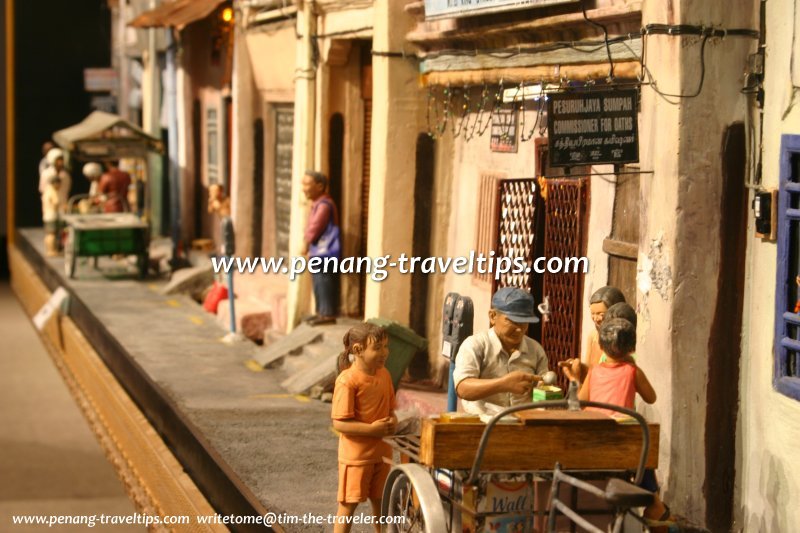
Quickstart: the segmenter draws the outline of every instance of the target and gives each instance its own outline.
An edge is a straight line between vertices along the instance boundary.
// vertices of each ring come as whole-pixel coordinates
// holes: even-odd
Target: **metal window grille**
[[[542,344],[548,356],[550,368],[555,369],[559,362],[571,357],[579,357],[581,322],[581,305],[584,275],[580,273],[554,273],[546,272],[544,276],[543,294],[549,298],[550,310],[549,320],[542,325]],[[546,226],[544,240],[544,255],[547,259],[556,258],[578,257],[582,256],[587,198],[587,178],[569,178],[565,179],[551,179],[546,181]],[[568,387],[567,379],[560,375],[561,387]]]
[[[778,201],[778,222],[777,241],[778,263],[776,288],[775,355],[773,381],[774,387],[780,392],[792,398],[800,400],[800,315],[795,310],[800,297],[800,286],[795,282],[800,273],[800,135],[784,135],[782,140],[780,174],[780,187]]]
[[[498,217],[495,260],[508,256],[513,262],[515,258],[522,258],[530,272],[507,273],[502,275],[497,281],[494,290],[508,286],[518,287],[530,291],[532,287],[532,273],[536,240],[536,206],[539,193],[536,179],[510,179],[501,181],[498,187]],[[495,278],[495,274],[490,274],[491,279]]]
[[[293,143],[293,128],[294,110],[292,105],[275,106],[275,155],[274,160],[275,170],[274,174],[275,186],[274,206],[275,206],[276,255],[287,258],[289,253],[291,203]]]

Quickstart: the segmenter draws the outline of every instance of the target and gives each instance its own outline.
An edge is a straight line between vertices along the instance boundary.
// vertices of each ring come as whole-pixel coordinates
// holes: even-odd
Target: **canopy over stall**
[[[123,158],[140,158],[145,157],[148,151],[163,152],[163,146],[161,141],[147,134],[139,127],[117,115],[95,110],[81,122],[73,126],[55,132],[53,138],[58,145],[71,152],[73,157],[86,161],[97,160],[111,160]]]

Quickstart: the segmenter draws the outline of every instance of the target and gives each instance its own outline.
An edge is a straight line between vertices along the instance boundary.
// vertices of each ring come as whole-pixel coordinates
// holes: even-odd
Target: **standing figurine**
[[[103,213],[117,213],[130,211],[127,197],[129,188],[131,184],[131,176],[126,172],[119,169],[117,160],[114,160],[105,162],[106,170],[100,178],[98,186],[99,199],[103,202]]]
[[[213,184],[208,186],[208,192],[209,196],[208,201],[208,212],[217,214],[221,217],[230,217],[231,213],[230,200],[226,195],[221,185],[217,184]]]
[[[329,182],[326,175],[315,171],[306,171],[302,181],[302,189],[304,194],[312,203],[308,220],[304,233],[304,246],[303,255],[324,260],[328,258],[339,258],[341,254],[341,245],[339,221],[337,208],[328,191]],[[316,313],[307,319],[310,325],[335,324],[338,306],[338,273],[321,269],[311,273]]]
[[[46,254],[51,257],[59,254],[59,238],[61,227],[61,214],[64,205],[61,198],[61,179],[57,173],[51,173],[47,183],[42,194],[42,207],[43,219],[45,230],[45,237],[44,241]]]
[[[62,150],[58,148],[53,148],[48,151],[46,158],[51,165],[44,170],[40,176],[39,191],[43,194],[53,175],[57,175],[60,180],[60,184],[59,191],[62,209],[67,205],[71,188],[71,177],[65,168],[64,158],[64,154]]]
[[[381,515],[381,504],[383,488],[391,468],[384,459],[391,459],[391,447],[381,439],[396,433],[397,419],[394,413],[396,405],[392,377],[384,365],[389,355],[387,334],[383,328],[369,323],[362,323],[350,329],[343,338],[344,350],[339,357],[339,369],[343,370],[336,380],[331,414],[334,429],[340,433],[338,453],[339,475],[337,498],[338,508],[334,532],[349,532],[353,515],[359,503],[369,499],[376,519],[374,526],[377,533],[381,531],[378,519]],[[353,360],[351,367],[350,360],[352,354]]]

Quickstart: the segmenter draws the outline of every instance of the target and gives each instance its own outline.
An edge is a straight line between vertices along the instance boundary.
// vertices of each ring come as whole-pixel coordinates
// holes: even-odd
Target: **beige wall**
[[[733,122],[743,120],[745,99],[739,92],[748,54],[755,49],[755,40],[726,38],[709,40],[705,52],[705,84],[699,97],[678,100],[659,97],[650,86],[642,88],[641,169],[654,171],[652,175],[643,175],[638,294],[639,319],[637,352],[640,356],[637,361],[651,379],[659,397],[655,405],[642,410],[650,420],[661,423],[660,469],[663,496],[674,510],[698,523],[705,523],[707,509],[703,490],[706,483],[706,453],[706,428],[707,396],[709,377],[709,337],[717,303],[717,283],[722,263],[718,238],[720,231],[720,197],[722,188],[721,147],[725,128]],[[662,92],[691,93],[697,89],[701,73],[699,37],[649,36],[647,42],[647,63]],[[684,1],[668,3],[652,0],[644,3],[643,20],[654,23],[691,24],[713,23],[728,28],[756,28],[757,2],[746,0],[713,4]],[[711,378],[724,379],[724,374],[716,374]]]
[[[433,255],[448,257],[468,256],[476,245],[477,223],[480,204],[480,182],[482,173],[499,174],[506,178],[536,177],[536,165],[534,139],[518,143],[518,151],[514,153],[491,152],[489,130],[481,137],[476,136],[467,141],[463,136],[453,138],[452,131],[448,125],[447,133],[437,140],[437,166],[434,199],[434,214],[432,248]],[[441,310],[445,294],[456,292],[473,299],[475,315],[474,327],[476,331],[487,327],[491,296],[491,284],[477,280],[470,274],[459,275],[450,273],[445,275],[431,276],[428,328],[430,335],[429,355],[432,369],[440,369],[437,378],[441,379],[446,362],[441,355]],[[606,284],[608,276],[608,256],[602,249],[602,240],[610,234],[615,187],[613,176],[595,176],[591,178],[587,254],[591,268],[585,279],[583,301],[587,302],[592,291]],[[582,320],[582,341],[586,338],[592,326],[588,310],[585,304]],[[536,111],[526,111],[525,122],[529,128],[536,120]],[[593,172],[602,173],[613,171],[612,166],[593,167]]]
[[[755,238],[752,218],[748,230],[748,283],[746,293],[741,382],[741,405],[739,421],[737,475],[737,526],[745,531],[795,531],[800,523],[800,509],[796,504],[800,499],[800,464],[797,447],[800,442],[800,403],[774,391],[772,387],[774,352],[775,287],[777,244]],[[763,185],[768,188],[778,188],[781,134],[800,134],[800,111],[795,94],[793,107],[789,75],[790,56],[793,32],[799,30],[789,15],[793,12],[793,2],[789,0],[771,0],[767,5],[767,34],[763,154]],[[800,47],[795,44],[795,57],[800,57]]]

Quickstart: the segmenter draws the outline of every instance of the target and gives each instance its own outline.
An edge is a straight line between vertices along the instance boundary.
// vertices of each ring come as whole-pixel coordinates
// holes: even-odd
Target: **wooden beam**
[[[7,242],[9,247],[13,246],[16,232],[15,219],[15,151],[16,147],[15,136],[15,65],[14,61],[15,55],[14,47],[15,43],[14,31],[15,23],[14,0],[5,0],[5,57],[6,67],[5,71],[6,97],[5,105],[6,109],[6,178]]]
[[[638,245],[633,243],[617,240],[610,238],[606,238],[603,242],[603,251],[610,255],[627,259],[638,260]]]
[[[552,65],[516,68],[498,68],[486,70],[472,70],[433,72],[421,76],[421,82],[423,86],[434,85],[452,85],[456,86],[469,85],[496,84],[501,81],[514,83],[525,82],[537,82],[541,81],[550,82],[565,79],[576,81],[583,81],[605,79],[608,75],[608,62],[577,65]],[[640,65],[638,61],[615,62],[615,77],[624,80],[635,80],[639,78]]]
[[[432,54],[420,62],[420,72],[424,74],[432,72],[476,70],[487,69],[533,67],[549,65],[569,65],[599,63],[607,61],[608,53],[605,46],[591,46],[583,45],[581,49],[590,51],[583,51],[572,48],[564,48],[548,51],[527,53],[523,52],[518,53],[513,49],[508,49],[509,57],[502,57],[481,53],[461,55],[445,54],[440,55]],[[642,38],[634,38],[622,43],[612,43],[609,47],[614,62],[624,61],[640,61],[642,53]],[[576,47],[580,47],[580,43],[575,43]]]
[[[440,41],[470,41],[481,40],[498,36],[507,36],[512,33],[551,31],[556,28],[568,26],[577,26],[586,24],[581,11],[565,14],[534,17],[519,17],[519,22],[509,23],[474,25],[468,26],[472,21],[461,23],[459,19],[448,19],[447,21],[455,20],[455,24],[451,23],[446,26],[448,30],[442,31],[437,28],[442,27],[441,21],[422,22],[410,33],[406,37],[409,42],[421,45],[428,46]],[[606,24],[630,22],[640,26],[642,2],[638,1],[626,1],[623,5],[587,10],[587,17],[594,21]]]

